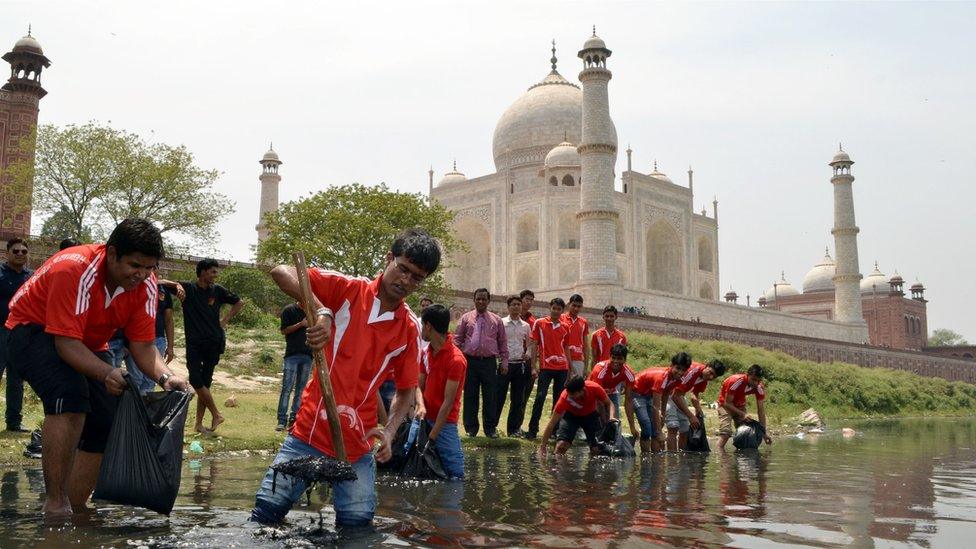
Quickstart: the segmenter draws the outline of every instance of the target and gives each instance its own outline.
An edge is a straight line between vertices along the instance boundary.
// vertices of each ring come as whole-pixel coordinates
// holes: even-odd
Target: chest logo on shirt
[[[365,439],[365,431],[363,423],[356,410],[348,405],[338,405],[337,410],[340,417],[340,422],[345,422],[348,428],[357,432]],[[325,407],[322,407],[319,412],[321,418],[324,422],[328,420],[328,415]]]

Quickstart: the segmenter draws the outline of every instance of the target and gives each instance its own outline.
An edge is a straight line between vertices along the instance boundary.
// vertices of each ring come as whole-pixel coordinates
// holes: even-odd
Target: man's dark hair
[[[585,381],[583,377],[579,375],[573,375],[567,382],[565,386],[568,393],[575,393],[584,390],[585,386]]]
[[[440,304],[434,304],[424,309],[421,315],[422,322],[430,324],[433,329],[439,334],[444,335],[448,334],[451,317],[450,311],[444,306]]]
[[[199,261],[196,266],[196,275],[199,277],[203,272],[212,268],[219,267],[219,263],[215,259],[211,258],[206,258]]]
[[[583,297],[579,294],[573,294],[569,299],[569,304],[576,303],[583,304]]]
[[[433,303],[433,301],[430,297],[426,296],[422,296],[420,300],[421,303],[425,301],[427,301],[431,303]]]
[[[110,235],[105,245],[114,247],[117,259],[134,253],[140,253],[144,255],[158,259],[162,258],[164,254],[164,247],[160,231],[149,220],[138,218],[127,218],[117,225]]]
[[[21,244],[29,248],[26,242],[22,238],[16,237],[7,241],[6,248],[8,251],[12,249],[15,244]]]
[[[491,295],[488,289],[486,288],[479,288],[474,291],[474,298],[475,296],[476,298],[479,293],[483,293],[487,294],[489,300],[491,299]]]
[[[628,348],[625,344],[617,343],[612,346],[610,350],[610,357],[620,357],[626,359],[628,355]]]
[[[715,359],[708,363],[707,367],[711,368],[715,372],[716,377],[720,377],[726,372],[726,366],[721,360]]]
[[[747,373],[749,375],[753,375],[761,379],[765,376],[765,371],[763,367],[757,364],[753,364],[748,368]]]
[[[679,368],[680,369],[686,369],[691,366],[692,358],[688,353],[684,352],[679,352],[672,357],[671,361],[671,365]]]
[[[618,315],[618,312],[614,305],[607,305],[603,310],[603,314],[605,314],[609,312],[613,313],[614,315]]]
[[[527,296],[531,296],[534,300],[535,296],[535,295],[533,291],[529,289],[525,289],[520,292],[519,297],[523,299]]]
[[[439,265],[441,257],[441,251],[438,241],[422,228],[412,228],[403,231],[394,239],[390,251],[394,257],[405,257],[412,263],[430,275],[436,271]]]
[[[522,298],[518,296],[514,295],[507,297],[507,305],[512,305],[510,304],[514,301],[518,301],[520,303],[522,302]]]
[[[59,244],[59,251],[62,251],[68,248],[77,246],[82,245],[80,241],[72,237],[68,237],[61,240]]]
[[[565,302],[562,298],[556,297],[552,299],[551,298],[550,302],[550,306],[557,305],[563,308],[566,306]]]

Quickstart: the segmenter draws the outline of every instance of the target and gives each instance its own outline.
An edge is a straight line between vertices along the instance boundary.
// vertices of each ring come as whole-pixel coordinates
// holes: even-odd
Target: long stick
[[[318,381],[326,408],[333,446],[338,460],[348,461],[341,429],[341,424],[325,358],[325,348],[317,350],[313,354],[315,365],[315,374]],[[294,252],[293,257],[299,282],[302,300],[302,306],[306,316],[309,328],[315,325],[316,319],[305,258],[303,252]]]

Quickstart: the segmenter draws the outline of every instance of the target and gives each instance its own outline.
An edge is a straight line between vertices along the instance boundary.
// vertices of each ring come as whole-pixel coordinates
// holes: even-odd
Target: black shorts
[[[188,342],[186,349],[186,358],[190,384],[195,390],[203,387],[210,388],[212,383],[214,370],[219,361],[223,346],[218,342],[200,341]]]
[[[597,438],[602,429],[602,422],[599,413],[595,411],[587,416],[579,416],[568,413],[564,414],[557,427],[556,440],[567,441],[572,441],[575,439],[578,429],[582,428],[586,437],[587,443],[591,446],[597,445]]]
[[[85,413],[86,417],[78,449],[92,453],[103,453],[114,419],[119,397],[110,395],[102,382],[88,378],[63,361],[56,351],[54,336],[45,332],[43,325],[19,325],[10,331],[8,339],[9,363],[31,387],[42,401],[45,415],[58,415],[64,413]],[[108,364],[113,364],[108,352],[97,352],[96,356]]]

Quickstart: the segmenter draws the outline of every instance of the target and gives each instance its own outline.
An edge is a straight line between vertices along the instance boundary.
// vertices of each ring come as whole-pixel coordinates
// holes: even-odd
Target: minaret
[[[260,177],[261,187],[261,191],[259,215],[259,222],[256,227],[258,234],[258,242],[262,241],[269,235],[264,221],[264,215],[269,212],[275,211],[278,207],[278,189],[281,177],[278,173],[278,168],[282,163],[273,148],[273,143],[264,155],[260,162],[263,169]]]
[[[429,184],[428,201],[428,205],[433,205],[433,199],[434,177],[434,171],[431,164],[428,172]]]
[[[834,320],[838,322],[863,325],[865,321],[863,317],[860,290],[860,281],[862,276],[859,270],[857,240],[859,229],[856,225],[852,189],[854,178],[851,174],[852,161],[848,154],[841,148],[829,164],[833,169],[831,181],[834,191],[834,227],[831,232],[834,236],[836,259],[836,270],[833,278],[835,289]]]
[[[613,301],[618,283],[616,269],[616,222],[618,214],[613,205],[614,171],[617,150],[615,130],[609,114],[608,83],[612,75],[606,67],[606,60],[611,54],[604,41],[595,35],[595,26],[593,34],[584,44],[578,55],[585,65],[579,76],[582,86],[583,99],[582,110],[582,136],[578,151],[581,157],[580,208],[576,216],[580,222],[580,277],[577,288],[591,306],[602,306]]]
[[[18,40],[10,51],[1,57],[11,65],[10,79],[0,88],[0,158],[0,202],[0,237],[4,240],[18,236],[23,237],[29,235],[31,230],[31,200],[33,189],[32,180],[13,182],[14,177],[7,170],[11,165],[25,162],[33,165],[35,151],[31,139],[37,125],[39,110],[39,102],[47,93],[41,85],[41,71],[52,63],[44,54],[40,44],[32,35],[29,27],[27,35]]]

